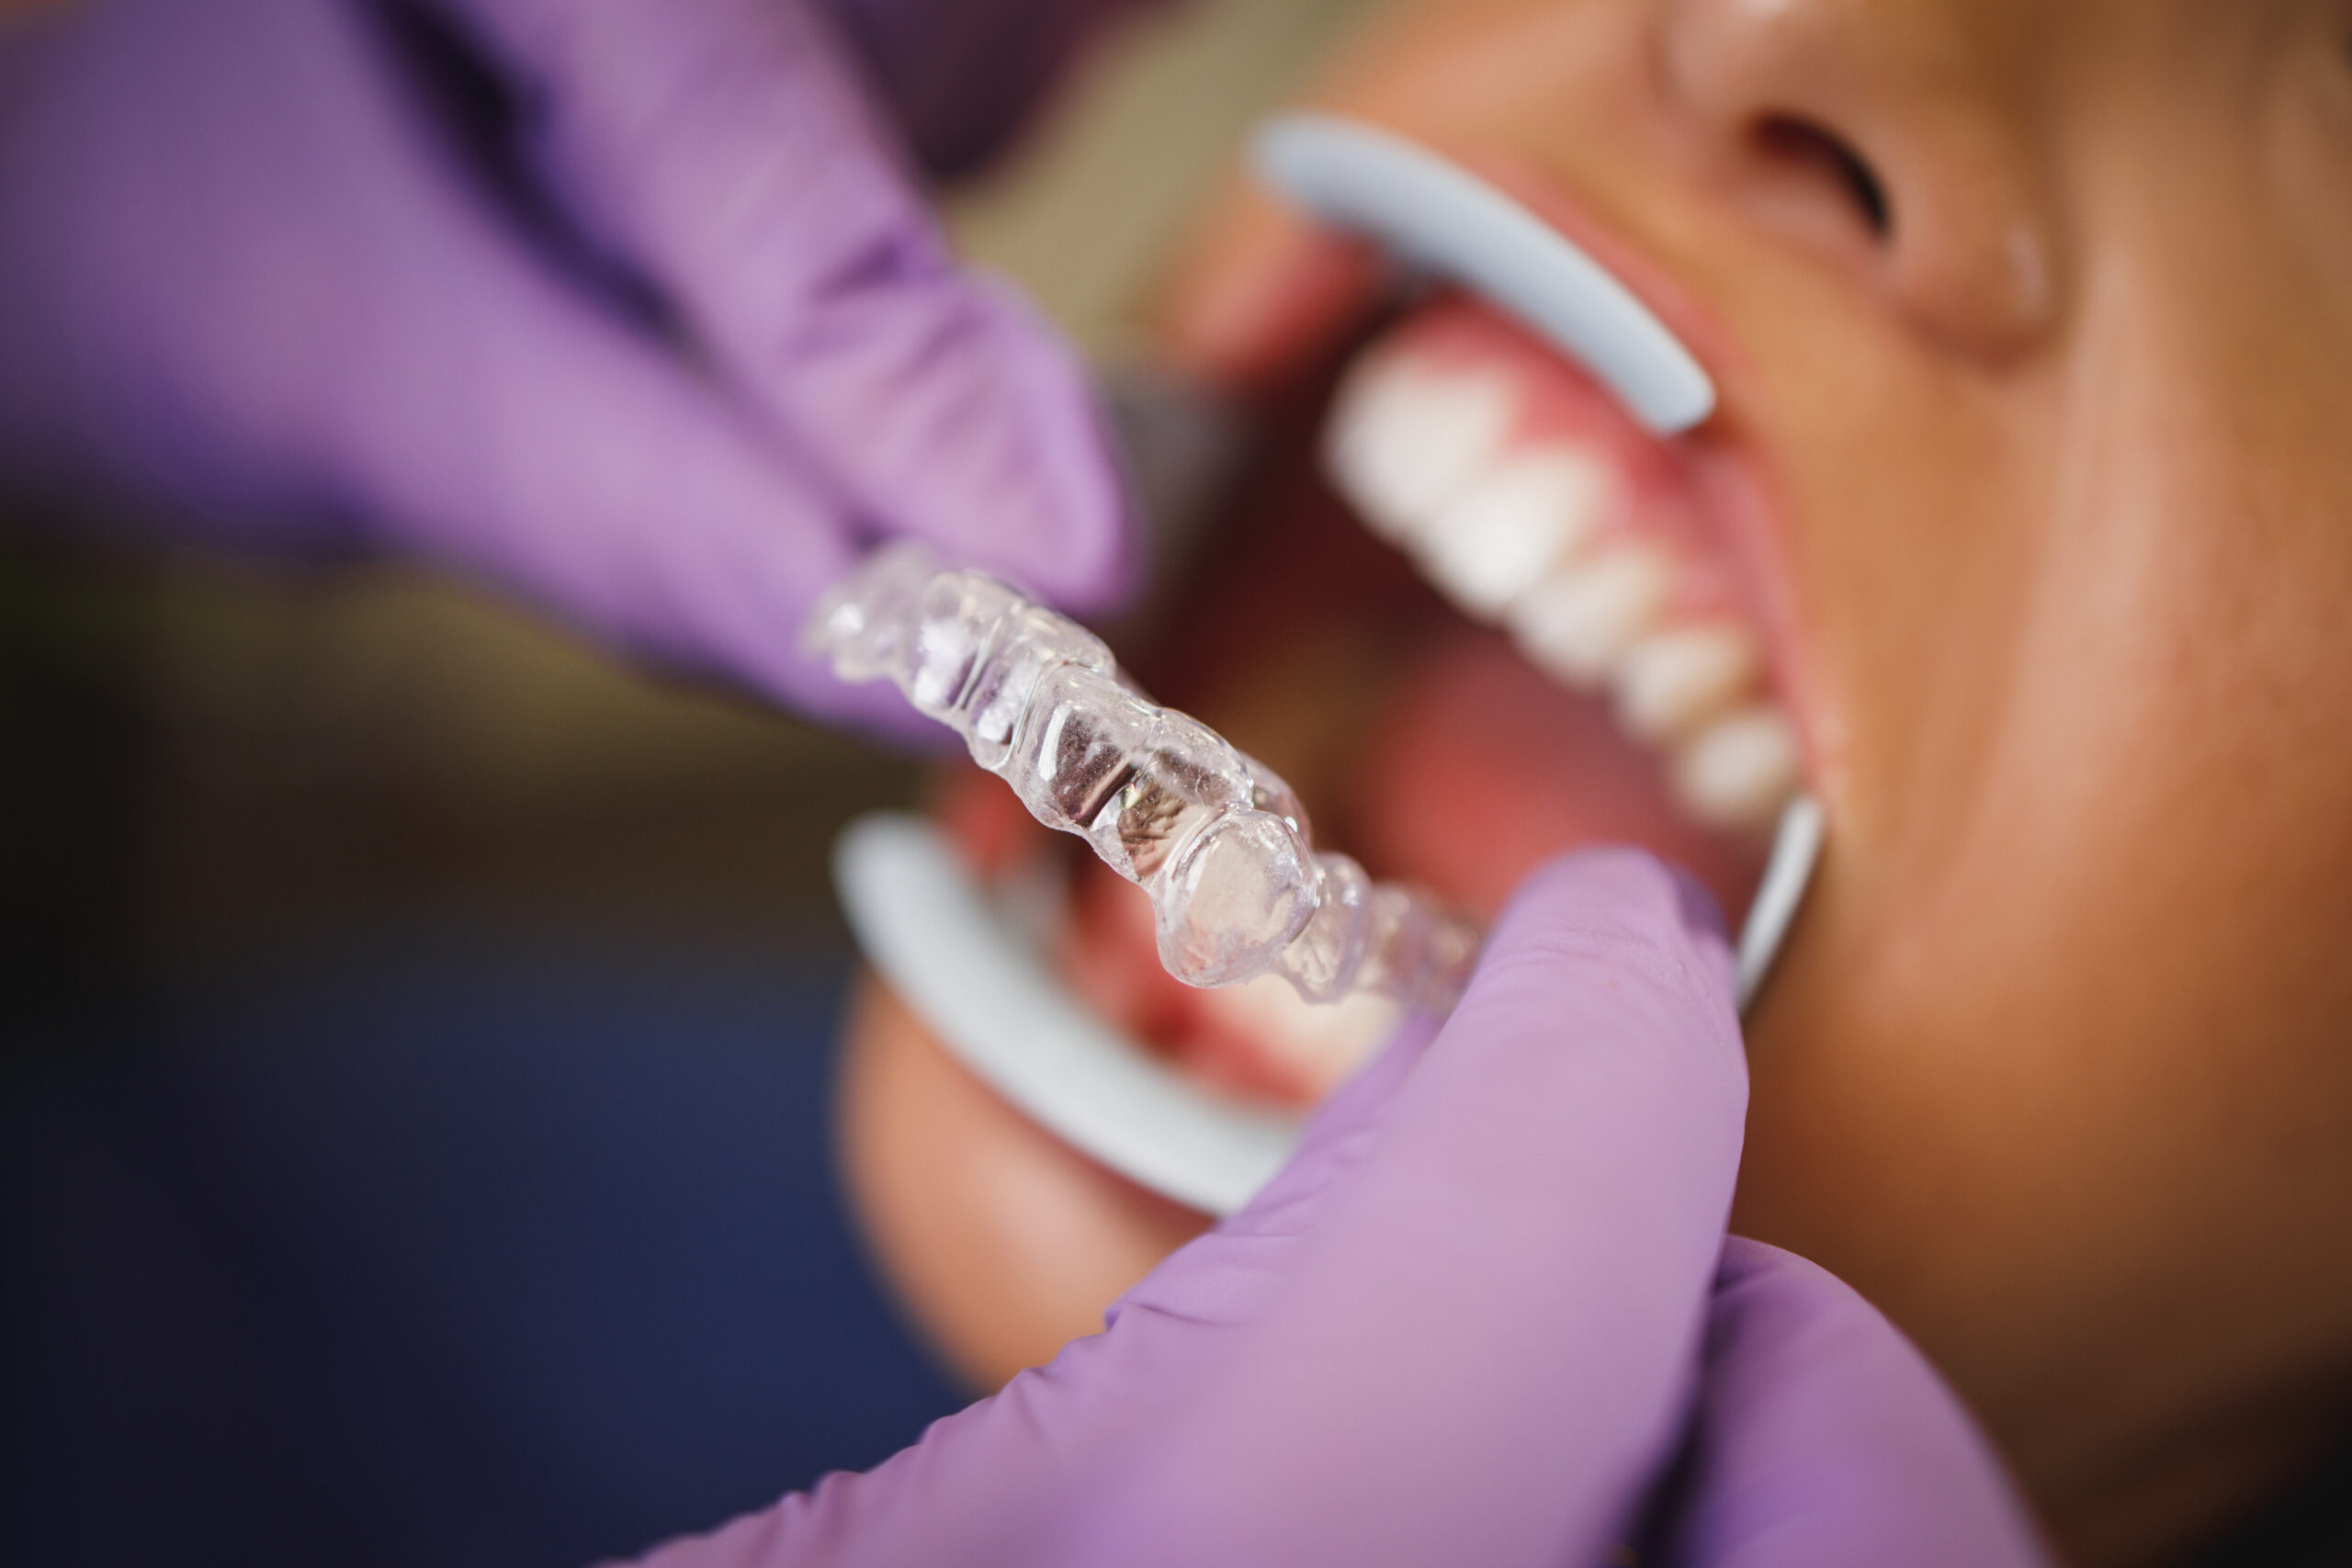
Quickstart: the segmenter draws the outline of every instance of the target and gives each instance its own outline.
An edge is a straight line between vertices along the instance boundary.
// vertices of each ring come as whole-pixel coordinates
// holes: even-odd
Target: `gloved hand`
[[[14,484],[110,484],[209,519],[217,536],[274,547],[412,550],[523,596],[639,652],[729,676],[808,712],[876,711],[795,649],[803,612],[868,538],[915,534],[1083,611],[1123,592],[1136,560],[1121,486],[1073,358],[1010,292],[956,265],[830,12],[801,0],[89,0],[0,49],[0,471]],[[949,79],[926,28],[936,0],[831,0],[896,90]],[[1006,95],[975,92],[917,126],[933,157],[954,163],[1012,123]],[[958,9],[1057,59],[1074,34],[1074,0],[996,0]]]
[[[838,1475],[766,1512],[655,1554],[662,1568],[777,1568],[801,1564],[1600,1564],[1616,1544],[1639,1542],[1645,1562],[1694,1564],[2019,1564],[2039,1561],[2034,1536],[1968,1418],[1915,1351],[1851,1291],[1788,1254],[1724,1237],[1745,1111],[1746,1077],[1726,949],[1705,896],[1643,854],[1604,851],[1557,862],[1533,875],[1498,924],[1468,996],[1430,1043],[1404,1039],[1326,1105],[1295,1159],[1246,1210],[1176,1254],[1113,1308],[1104,1329],[929,1432],[917,1446],[865,1475]]]

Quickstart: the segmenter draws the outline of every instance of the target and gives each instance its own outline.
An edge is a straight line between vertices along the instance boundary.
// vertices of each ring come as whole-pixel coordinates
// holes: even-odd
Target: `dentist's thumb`
[[[1157,1446],[1185,1456],[1125,1501],[1119,1540],[1182,1540],[1188,1561],[1540,1563],[1598,1561],[1634,1529],[1640,1506],[1681,1439],[1737,1167],[1747,1079],[1721,919],[1697,885],[1640,852],[1611,850],[1569,855],[1532,874],[1497,924],[1465,998],[1419,1055],[1409,1034],[1311,1127],[1301,1155],[1258,1201],[1166,1267],[1131,1300],[1169,1319],[1227,1325]]]

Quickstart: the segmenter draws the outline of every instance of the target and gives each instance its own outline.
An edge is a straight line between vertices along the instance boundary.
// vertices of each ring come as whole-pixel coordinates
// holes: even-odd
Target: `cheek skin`
[[[1697,172],[1704,161],[1641,84],[1638,5],[1525,2],[1408,7],[1321,101],[1548,175],[1729,323],[1722,438],[1762,455],[1781,503],[1833,833],[1805,917],[1749,1032],[1755,1086],[1736,1226],[1816,1258],[1887,1308],[1978,1409],[2069,1552],[2087,1562],[2147,1561],[2257,1495],[2343,1405],[2352,1356],[2352,484],[2342,431],[2352,400],[2352,220],[2318,246],[2289,226],[2352,206],[2352,159],[2335,147],[2327,184],[2277,197],[2209,34],[2233,35],[2222,12],[2169,4],[2085,4],[2024,55],[2065,87],[2034,148],[2067,204],[2045,341],[1973,362],[1846,266],[1755,228]],[[1173,332],[1196,363],[1257,374],[1227,331],[1250,288],[1196,266]],[[1232,275],[1245,280],[1282,249],[1281,222],[1259,207],[1233,222]]]
[[[837,1100],[842,1156],[850,1198],[868,1245],[919,1327],[953,1370],[977,1391],[993,1391],[1022,1369],[1047,1361],[1069,1340],[1100,1331],[1102,1310],[1165,1257],[1206,1227],[1206,1219],[1116,1177],[1039,1130],[943,1051],[886,988],[869,977],[863,981],[848,1025]]]
[[[2085,266],[2063,378],[2005,438],[1996,468],[2043,481],[2025,529],[1988,510],[1929,626],[1984,668],[1973,703],[1942,687],[1916,711],[1967,716],[1965,750],[1931,767],[1864,772],[1803,942],[1752,1031],[1755,1111],[1736,1224],[1817,1258],[1871,1292],[1970,1395],[2076,1556],[2132,1562],[2245,1505],[2291,1466],[2344,1407],[2352,1272],[2336,1240],[2352,1229],[2352,976],[2341,958],[2352,932],[2352,495],[2335,432],[2351,400],[2330,289],[2291,265],[2298,248],[2246,195],[2245,166],[2188,146],[2154,155],[2137,118],[2127,163],[2102,186],[2102,249]],[[1823,595],[1824,621],[1860,660],[1900,631],[1862,619],[1849,592]],[[1852,709],[1880,758],[1899,734],[1905,674]],[[1905,546],[1935,550],[1905,519]]]
[[[1756,1107],[1736,1224],[1813,1255],[1863,1283],[1966,1390],[2081,1554],[2107,1561],[2245,1502],[2335,1404],[2352,1287],[2336,1238],[2352,1224],[2343,943],[2351,933],[2343,804],[2352,796],[2341,717],[2352,688],[2342,649],[2343,540],[2268,509],[2244,483],[2246,453],[2193,452],[2126,415],[2104,481],[2067,511],[2016,637],[2028,654],[1937,855],[1901,842],[1852,845],[1853,870],[1827,881],[1804,950],[1753,1032]],[[2137,385],[2176,379],[2185,367],[2141,366]],[[2193,1461],[2164,1451],[2188,1433],[2206,1450]],[[2133,401],[2121,383],[2101,389],[2109,409]]]

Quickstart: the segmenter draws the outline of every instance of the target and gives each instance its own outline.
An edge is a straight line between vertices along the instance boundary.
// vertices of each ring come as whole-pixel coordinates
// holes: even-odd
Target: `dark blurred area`
[[[781,942],[838,939],[823,864],[830,836],[856,810],[909,797],[912,768],[727,694],[657,683],[547,627],[494,609],[464,589],[382,568],[306,574],[28,543],[20,534],[0,549],[0,739],[7,1008],[14,1016],[251,958],[325,931],[425,913],[526,911],[535,919],[634,924],[676,935],[713,923]]]
[[[13,1562],[581,1562],[712,1524],[836,1467],[875,1463],[961,1400],[899,1326],[859,1255],[833,1183],[828,1122],[833,1021],[850,957],[824,874],[830,837],[855,811],[910,798],[918,771],[727,695],[658,682],[450,585],[385,570],[292,573],[34,542],[8,529],[0,546],[0,1218],[6,1259],[0,1369],[0,1557]]]

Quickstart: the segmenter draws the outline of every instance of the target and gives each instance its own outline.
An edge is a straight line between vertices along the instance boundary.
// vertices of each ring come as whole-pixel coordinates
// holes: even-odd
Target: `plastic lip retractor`
[[[835,878],[860,948],[951,1052],[1051,1133],[1114,1170],[1175,1201],[1219,1215],[1239,1208],[1282,1165],[1296,1139],[1296,1120],[1241,1107],[1196,1086],[1072,998],[1012,913],[990,899],[936,827],[900,814],[874,814],[852,825],[835,849]],[[1501,306],[1592,371],[1649,431],[1668,436],[1703,423],[1714,407],[1713,381],[1672,333],[1596,261],[1505,194],[1426,149],[1369,126],[1325,115],[1298,115],[1275,119],[1256,139],[1252,153],[1259,176],[1306,211],[1371,239],[1413,267],[1459,282]],[[1806,795],[1784,809],[1762,881],[1737,941],[1737,999],[1744,1013],[1763,986],[1807,890],[1824,840],[1820,806]]]
[[[1017,914],[990,897],[939,827],[910,814],[876,811],[852,823],[834,847],[834,880],[860,950],[899,996],[961,1062],[1038,1124],[1108,1168],[1178,1202],[1219,1216],[1238,1210],[1281,1168],[1297,1141],[1297,1119],[1248,1108],[1198,1086],[1071,996]],[[1753,996],[1799,901],[1822,840],[1818,807],[1802,797],[1784,812],[1763,883],[1737,944],[1741,1004]]]
[[[1296,206],[1331,226],[1368,237],[1398,261],[1468,288],[1508,311],[1591,371],[1653,434],[1673,435],[1708,419],[1715,404],[1713,383],[1693,355],[1636,297],[1588,254],[1510,197],[1425,148],[1367,124],[1328,114],[1292,114],[1272,119],[1251,141],[1251,162],[1257,176]]]

